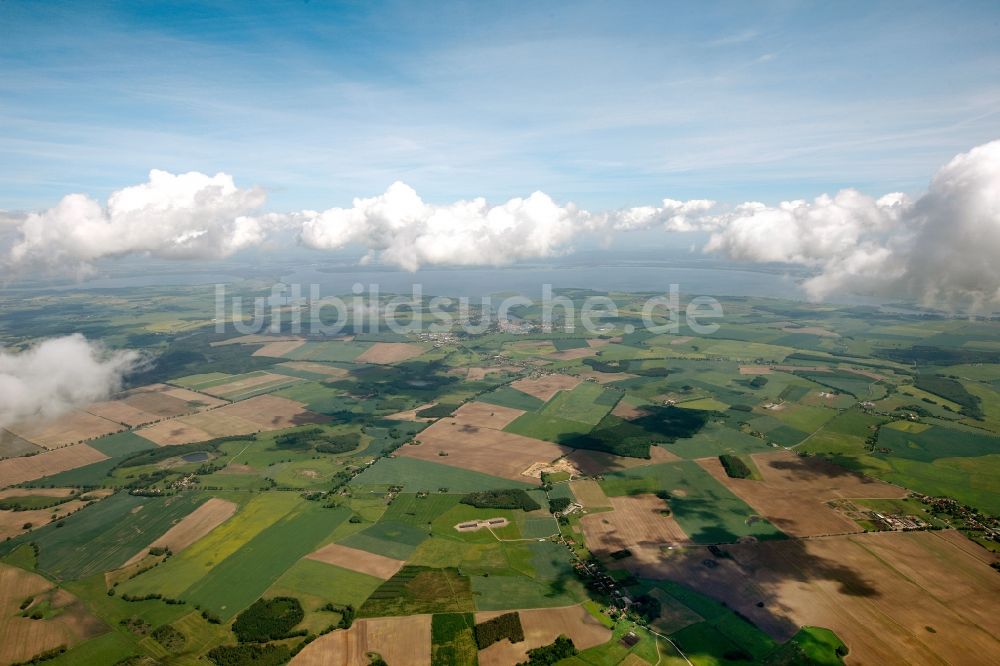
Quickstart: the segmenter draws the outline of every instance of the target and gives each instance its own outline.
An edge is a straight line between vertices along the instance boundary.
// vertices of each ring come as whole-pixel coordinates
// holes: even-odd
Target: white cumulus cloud
[[[698,231],[715,225],[716,219],[708,214],[716,205],[715,201],[704,199],[681,201],[670,199],[664,199],[661,206],[644,206],[628,208],[604,214],[604,222],[610,231],[619,232],[637,231],[661,226],[665,231],[676,232]]]
[[[148,182],[115,191],[104,206],[82,193],[65,196],[54,208],[30,214],[18,224],[16,238],[7,253],[6,261],[12,269],[37,268],[86,272],[90,262],[105,257],[141,253],[170,258],[213,258],[227,256],[243,248],[260,243],[265,237],[266,220],[248,215],[266,202],[263,190],[237,188],[231,176],[221,173],[211,176],[196,172],[175,175],[164,171],[152,170]]]
[[[350,245],[359,245],[368,249],[371,257],[413,271],[424,265],[503,265],[522,259],[554,256],[566,250],[579,233],[592,229],[598,222],[590,213],[571,204],[559,205],[543,192],[537,192],[525,198],[516,198],[492,207],[482,197],[443,205],[425,203],[414,189],[401,182],[395,182],[380,196],[355,199],[351,208],[332,208],[322,212],[304,212],[301,239],[305,245],[319,249],[337,249]]]
[[[876,199],[853,190],[844,190],[831,197],[824,194],[811,202],[791,201],[772,207],[749,202],[718,218],[718,226],[704,249],[736,260],[795,263],[816,268],[817,274],[803,284],[809,296],[818,301],[840,291],[915,298],[926,304],[980,307],[1000,304],[1000,141],[990,142],[955,157],[934,175],[926,192],[912,201],[898,192]]]
[[[83,271],[98,258],[138,253],[178,259],[222,257],[263,242],[273,230],[295,229],[303,245],[322,250],[361,247],[366,261],[376,260],[412,271],[428,265],[498,265],[567,253],[587,233],[609,240],[617,234],[657,229],[673,233],[701,231],[712,234],[703,250],[741,261],[794,263],[815,269],[815,275],[803,284],[809,297],[819,300],[846,291],[921,299],[924,303],[1000,304],[1000,140],[958,155],[935,174],[926,192],[912,200],[899,192],[876,197],[852,189],[772,206],[753,201],[725,208],[708,199],[664,200],[659,204],[592,213],[571,203],[559,204],[543,191],[491,205],[483,197],[436,205],[424,201],[412,187],[396,181],[382,195],[355,199],[350,207],[292,213],[254,214],[266,201],[262,190],[238,188],[230,175],[152,171],[148,182],[114,192],[104,206],[82,194],[69,195],[51,210],[25,214],[0,212],[0,244],[9,246],[0,262],[15,270],[36,267]]]
[[[0,347],[0,428],[14,423],[55,418],[72,410],[106,398],[121,388],[123,377],[144,364],[144,358],[139,352],[127,350],[113,351],[86,340],[82,335],[74,334],[69,336],[49,339],[18,353],[5,351]]]

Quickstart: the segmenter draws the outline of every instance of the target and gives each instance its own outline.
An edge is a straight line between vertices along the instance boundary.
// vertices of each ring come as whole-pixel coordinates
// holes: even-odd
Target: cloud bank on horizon
[[[267,217],[248,216],[266,202],[266,193],[259,188],[243,189],[236,187],[232,177],[222,173],[211,176],[195,172],[178,175],[152,169],[148,182],[118,190],[110,196],[105,206],[82,193],[65,196],[54,208],[28,215],[18,227],[19,237],[8,252],[8,264],[14,267],[52,269],[87,274],[91,262],[101,258],[146,253],[159,257],[181,259],[208,259],[228,256],[241,249],[258,244],[264,240]]]
[[[83,194],[68,195],[53,208],[13,222],[16,237],[5,258],[7,272],[36,267],[84,272],[95,259],[138,253],[170,258],[220,258],[261,243],[277,230],[295,229],[302,245],[321,250],[361,248],[364,262],[378,261],[412,271],[431,265],[503,265],[522,260],[550,257],[572,251],[574,241],[587,234],[613,238],[616,234],[659,228],[668,233],[709,232],[709,239],[702,249],[737,261],[789,263],[814,268],[815,274],[802,285],[810,299],[819,300],[846,291],[917,299],[927,304],[962,303],[977,307],[1000,304],[1000,165],[1000,141],[993,141],[956,156],[934,175],[926,192],[914,199],[897,192],[876,198],[850,188],[807,201],[787,201],[774,206],[752,201],[727,207],[710,200],[665,200],[659,205],[595,212],[556,202],[542,191],[491,206],[482,197],[441,205],[424,202],[413,188],[396,181],[380,196],[355,199],[351,207],[289,213],[255,214],[266,203],[263,190],[238,188],[230,175],[150,173],[149,182],[113,192],[105,207]]]
[[[6,352],[0,347],[0,427],[30,420],[50,420],[79,407],[105,399],[120,389],[125,376],[143,366],[146,358],[139,352],[128,350],[111,351],[98,344],[87,341],[80,333],[68,336],[49,339],[19,353]]]

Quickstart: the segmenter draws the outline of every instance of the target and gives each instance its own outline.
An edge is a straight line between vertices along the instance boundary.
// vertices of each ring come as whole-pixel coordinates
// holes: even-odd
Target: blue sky
[[[592,209],[656,203],[663,197],[776,202],[854,186],[871,193],[922,191],[935,170],[955,154],[1000,136],[1000,3],[610,3],[281,2],[269,3],[30,2],[0,1],[0,210],[47,208],[68,192],[84,192],[101,199],[117,188],[144,181],[149,170],[228,172],[243,186],[260,185],[268,189],[270,209],[326,208],[382,192],[394,180],[404,180],[431,202],[483,196],[494,202],[540,190]]]

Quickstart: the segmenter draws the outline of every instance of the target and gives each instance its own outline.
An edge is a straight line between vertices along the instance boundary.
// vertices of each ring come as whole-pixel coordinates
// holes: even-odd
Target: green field
[[[429,613],[467,613],[473,611],[472,593],[468,578],[451,568],[438,569],[407,565],[372,593],[358,611],[360,617],[396,616]]]
[[[272,597],[286,594],[292,596],[313,597],[337,604],[359,607],[370,594],[384,582],[375,577],[310,559],[300,559],[281,575],[267,592],[267,596]]]
[[[575,421],[545,413],[526,412],[505,427],[505,431],[547,441],[556,442],[564,441],[578,435],[584,435],[592,431],[593,425],[579,421]]]
[[[171,558],[165,563],[121,585],[122,592],[138,596],[154,593],[159,593],[169,597],[180,598],[185,591],[213,572],[214,567],[232,555],[247,543],[304,502],[294,493],[261,493],[249,499],[234,516],[180,554]]]
[[[311,632],[318,632],[339,621],[342,614],[321,609],[331,603],[338,607],[349,605],[358,609],[371,593],[384,582],[378,578],[314,560],[300,559],[289,568],[263,593],[263,597],[290,596],[299,600],[306,614],[304,624]]]
[[[391,485],[400,485],[408,492],[428,491],[434,493],[445,487],[449,493],[466,493],[471,491],[503,487],[530,487],[532,484],[513,481],[437,463],[404,457],[397,457],[381,461],[370,467],[354,479],[352,486],[372,486],[387,487]]]
[[[429,526],[440,515],[447,511],[459,502],[460,496],[456,494],[448,494],[432,493],[423,497],[412,493],[400,493],[388,507],[383,517],[383,521],[391,521],[421,528]]]
[[[471,613],[439,613],[432,616],[432,647],[431,662],[432,666],[464,666],[477,663],[478,651],[474,635],[475,620]]]
[[[600,385],[592,382],[583,382],[571,390],[567,391],[559,391],[545,406],[541,413],[545,415],[556,416],[563,419],[580,422],[593,426],[597,425],[601,420],[615,405],[622,396],[621,392],[606,389]]]
[[[496,390],[479,396],[479,401],[520,410],[529,411],[536,411],[542,408],[545,404],[542,400],[517,390],[508,386],[504,386]]]
[[[583,600],[586,596],[585,588],[579,582],[570,578],[553,581],[538,580],[527,576],[494,574],[489,576],[476,575],[472,576],[472,590],[474,595],[476,610],[503,610],[523,608],[541,608],[571,605]]]
[[[44,450],[28,441],[15,435],[0,427],[0,458],[17,457],[29,454],[38,453]]]
[[[690,460],[635,468],[607,474],[600,485],[608,496],[618,496],[665,491],[670,494],[669,504],[679,524],[695,543],[732,543],[745,536],[753,536],[761,539],[782,538],[783,534],[767,521],[756,515],[749,506],[723,486],[698,464]]]
[[[122,458],[134,453],[145,450],[156,448],[155,444],[146,439],[131,432],[126,431],[91,440],[87,444],[110,458]]]
[[[109,498],[87,507],[67,518],[0,545],[0,555],[9,552],[20,543],[30,541],[36,543],[39,549],[37,570],[58,580],[74,580],[119,567],[207,499],[204,494],[188,493],[172,497],[140,497],[119,493]]]
[[[305,503],[260,533],[231,555],[214,566],[210,575],[202,579],[183,592],[183,598],[224,619],[231,618],[254,601],[300,558],[315,549],[334,528],[349,517],[350,511],[345,508],[324,508],[317,503]]]
[[[922,462],[931,462],[940,458],[970,458],[1000,454],[1000,437],[980,433],[937,426],[933,426],[919,432],[910,432],[902,431],[897,428],[882,428],[879,433],[879,447],[891,450],[877,453],[878,457],[904,458]]]
[[[421,529],[404,522],[397,522],[388,520],[384,517],[378,523],[346,538],[341,543],[347,546],[381,555],[395,559],[404,560],[408,559],[420,543],[429,536],[429,530],[425,527]]]
[[[344,395],[344,391],[324,383],[306,381],[276,391],[274,395],[304,403],[308,409],[317,413],[330,414],[347,411],[351,411],[354,406],[352,401]]]
[[[106,628],[101,634],[46,663],[106,665],[134,655],[146,659],[128,663],[204,664],[212,647],[237,643],[228,622],[259,598],[295,597],[305,613],[296,629],[314,637],[350,618],[426,614],[430,624],[432,665],[475,664],[474,612],[581,605],[614,636],[561,663],[571,666],[642,663],[687,666],[684,658],[653,630],[670,637],[696,666],[731,664],[842,664],[843,643],[827,628],[803,627],[782,645],[734,611],[704,594],[706,577],[689,576],[681,586],[664,552],[664,580],[645,579],[624,561],[603,561],[622,593],[637,603],[626,619],[607,612],[610,599],[573,564],[590,556],[581,516],[602,510],[593,482],[612,498],[655,492],[696,545],[744,543],[731,554],[752,570],[754,540],[789,538],[699,465],[698,459],[734,456],[748,465],[751,485],[761,477],[750,455],[783,451],[826,456],[845,467],[930,495],[951,497],[984,513],[1000,513],[1000,325],[984,317],[972,321],[921,309],[914,312],[751,298],[723,299],[727,317],[714,335],[658,334],[640,328],[645,294],[607,294],[621,309],[601,327],[602,345],[580,359],[554,352],[588,348],[584,332],[543,331],[537,303],[515,310],[532,330],[426,337],[351,330],[353,341],[312,338],[282,359],[251,356],[258,346],[212,329],[213,291],[195,286],[158,288],[140,299],[129,290],[40,293],[34,307],[1,294],[0,342],[17,349],[42,335],[56,334],[68,321],[113,348],[144,349],[156,362],[127,381],[126,390],[161,381],[202,391],[272,372],[282,376],[272,383],[227,393],[236,400],[265,392],[298,401],[330,421],[214,443],[207,461],[180,462],[177,456],[193,449],[159,448],[132,431],[90,441],[108,460],[24,484],[20,499],[5,499],[14,509],[41,508],[55,500],[41,495],[40,486],[102,486],[119,491],[62,520],[0,544],[3,563],[36,570],[59,584]],[[525,411],[504,430],[578,449],[568,456],[580,469],[512,480],[398,454],[427,423],[386,418],[433,402],[436,406],[418,416],[444,417],[469,400]],[[236,503],[236,514],[193,543],[147,569],[115,570],[211,496]],[[307,557],[329,543],[405,561],[405,566],[387,581]],[[545,402],[510,387],[511,381],[541,372],[557,372],[587,380]],[[418,342],[427,350],[421,357],[388,366],[355,360],[377,341]],[[524,489],[542,508],[479,508],[461,502],[471,492]],[[917,499],[848,500],[860,508],[918,516],[936,528],[948,525]],[[570,478],[591,507],[557,519],[549,511],[549,500],[574,498]],[[173,654],[148,634],[166,624],[185,634],[185,645]],[[0,433],[0,456],[30,453],[38,448],[4,431]],[[341,368],[343,377],[289,367],[291,360],[309,360]],[[508,526],[457,531],[456,524],[504,517]],[[778,571],[778,584],[804,584],[798,572]],[[598,292],[569,289],[558,292],[577,303]],[[141,465],[114,468],[136,452],[146,452]],[[257,296],[258,279],[239,286],[242,296]],[[305,635],[271,641],[269,645],[297,646]],[[494,506],[503,493],[468,499]],[[157,594],[182,603],[132,598]],[[620,641],[631,630],[637,635],[634,647]],[[830,500],[825,491],[802,502]],[[429,318],[426,300],[415,316]],[[877,372],[878,381],[850,370]],[[784,616],[784,608],[758,610]]]
[[[291,360],[300,360],[334,362],[350,362],[371,347],[373,343],[338,341],[326,341],[324,342],[308,342],[284,355],[284,358]]]

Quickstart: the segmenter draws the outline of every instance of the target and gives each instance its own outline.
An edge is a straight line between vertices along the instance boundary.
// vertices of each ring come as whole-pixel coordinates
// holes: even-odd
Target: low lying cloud
[[[811,202],[793,201],[774,207],[748,203],[721,217],[704,251],[722,253],[734,260],[795,263],[817,268],[817,275],[804,283],[807,294],[816,301],[843,292],[914,298],[927,305],[951,304],[976,308],[1000,305],[1000,141],[994,141],[957,156],[935,174],[926,193],[912,201],[898,192],[875,199],[853,190],[845,190],[832,197],[824,195]]]
[[[648,206],[629,208],[603,214],[600,225],[613,232],[624,232],[644,230],[659,227],[668,232],[685,232],[701,230],[715,226],[719,219],[708,214],[716,205],[715,201],[703,199],[684,201],[664,199],[660,207]]]
[[[0,427],[32,420],[49,420],[96,401],[105,399],[121,388],[124,376],[144,365],[145,358],[137,351],[112,351],[88,341],[80,334],[46,340],[20,353],[7,352],[0,348]]]
[[[351,208],[332,208],[322,212],[304,211],[301,239],[306,246],[319,249],[337,249],[350,245],[361,245],[369,250],[368,259],[377,259],[413,272],[423,265],[502,265],[523,259],[549,257],[565,251],[579,234],[593,229],[596,222],[591,214],[571,204],[560,206],[544,193],[536,192],[525,198],[514,198],[501,205],[491,206],[482,198],[442,205],[425,204],[414,189],[401,182],[395,182],[381,196],[355,199]]]
[[[116,191],[109,197],[106,206],[83,194],[68,194],[52,209],[27,215],[18,225],[18,235],[7,253],[6,262],[11,270],[37,269],[86,274],[91,262],[101,258],[138,253],[176,259],[204,259],[225,257],[243,248],[260,243],[264,238],[266,221],[248,215],[264,204],[267,195],[259,188],[243,189],[236,187],[232,177],[222,173],[211,176],[195,172],[176,175],[153,169],[147,182]]]
[[[276,229],[297,229],[301,244],[321,250],[361,247],[365,252],[362,262],[379,261],[413,271],[428,265],[504,265],[520,260],[550,257],[571,251],[575,242],[588,233],[607,238],[624,233],[658,228],[671,233],[699,231],[712,234],[703,250],[739,261],[792,263],[814,268],[816,275],[803,284],[808,296],[818,300],[843,292],[915,298],[928,304],[948,302],[979,307],[1000,302],[1000,144],[997,140],[955,157],[934,176],[926,193],[913,200],[898,192],[875,198],[851,188],[807,201],[788,201],[772,207],[755,201],[727,207],[710,200],[663,200],[662,204],[591,213],[570,203],[560,204],[542,192],[490,206],[483,197],[441,205],[424,202],[412,187],[397,181],[379,196],[355,199],[350,208],[253,215],[266,201],[261,189],[239,189],[229,175],[150,173],[149,182],[115,192],[104,207],[83,194],[68,195],[54,209],[25,216],[6,214],[4,228],[14,239],[5,257],[9,269],[36,266],[84,271],[90,262],[102,257],[139,253],[178,259],[223,257],[262,242]]]

